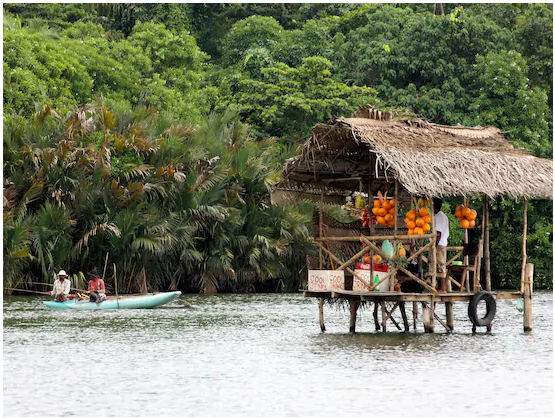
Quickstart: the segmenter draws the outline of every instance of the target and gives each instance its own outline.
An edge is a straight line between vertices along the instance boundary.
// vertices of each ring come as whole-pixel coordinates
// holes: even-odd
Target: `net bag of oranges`
[[[472,228],[476,226],[477,211],[462,205],[457,205],[455,212],[455,215],[460,222],[462,229]]]
[[[428,209],[427,206],[421,206],[421,207],[413,209],[407,212],[406,217],[404,220],[408,230],[408,235],[420,235],[428,233],[431,231],[431,225],[430,225],[432,218]]]

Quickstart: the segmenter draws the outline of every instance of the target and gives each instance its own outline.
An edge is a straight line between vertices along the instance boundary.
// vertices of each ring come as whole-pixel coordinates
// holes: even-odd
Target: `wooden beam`
[[[413,274],[404,268],[400,266],[398,266],[399,271],[400,270],[408,276],[415,280],[435,295],[439,295],[439,294],[436,289],[433,288],[424,281],[417,277]]]
[[[314,241],[347,242],[358,242],[362,236],[363,237],[369,240],[375,241],[394,240],[402,240],[423,239],[427,239],[432,238],[433,234],[425,234],[421,235],[411,235],[413,236],[405,235],[395,235],[373,236],[367,236],[363,235],[357,236],[328,237],[322,238],[315,238]]]
[[[436,314],[434,312],[434,318],[438,320],[444,327],[448,332],[452,332],[452,331],[445,322],[442,321],[440,317]]]
[[[453,261],[457,260],[462,254],[462,251],[458,251],[455,256],[450,259],[446,262],[446,266],[447,266],[451,265]]]
[[[425,251],[429,249],[432,245],[432,243],[430,242],[422,247],[416,252],[410,256],[407,260],[407,262],[411,262],[413,260]]]
[[[365,254],[368,253],[369,249],[365,248],[364,248],[353,256],[346,262],[345,262],[340,266],[336,269],[338,270],[342,270],[346,267],[350,265]]]
[[[370,284],[364,279],[351,269],[347,267],[348,268],[344,268],[355,277],[361,281],[365,286],[365,287],[370,288]],[[321,248],[323,250],[328,253],[330,257],[334,259],[339,263],[344,263],[330,251],[324,247],[324,246],[319,243],[317,243]]]

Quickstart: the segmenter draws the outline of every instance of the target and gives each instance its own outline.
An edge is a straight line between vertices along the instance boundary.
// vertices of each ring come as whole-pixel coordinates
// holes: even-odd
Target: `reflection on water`
[[[467,303],[454,303],[455,334],[447,334],[436,322],[436,334],[424,334],[420,321],[416,333],[412,329],[412,310],[407,306],[411,331],[405,335],[390,324],[388,333],[375,332],[371,309],[362,310],[357,320],[357,334],[348,334],[349,310],[325,306],[326,334],[319,333],[317,300],[304,298],[299,294],[263,295],[185,295],[171,304],[179,305],[188,302],[193,308],[177,309],[103,311],[53,311],[43,306],[39,297],[6,297],[3,302],[3,412],[6,416],[366,416],[372,411],[372,416],[517,416],[522,415],[551,416],[553,412],[553,294],[543,292],[534,295],[534,333],[522,333],[522,314],[515,308],[515,301],[499,301],[492,334],[485,333],[485,327],[473,335],[466,313]],[[444,318],[443,306],[439,305],[435,312]],[[66,401],[58,403],[60,391],[64,392]],[[102,368],[90,368],[98,361]]]

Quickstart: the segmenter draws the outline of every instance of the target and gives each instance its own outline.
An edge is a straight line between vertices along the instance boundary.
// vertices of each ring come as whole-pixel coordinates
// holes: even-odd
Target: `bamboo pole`
[[[25,284],[41,285],[45,285],[51,287],[53,287],[53,284],[37,282],[28,282]],[[88,292],[90,291],[81,289],[78,288],[75,288],[71,287],[70,290],[78,291],[83,292],[89,293]]]
[[[367,282],[355,272],[349,268],[347,267],[344,269],[346,270],[359,280],[368,288],[370,287],[370,284]],[[324,247],[319,243],[318,244],[322,249],[324,251],[328,253],[330,257],[337,261],[339,264],[343,263],[340,259]]]
[[[356,236],[331,237],[319,238],[314,239],[314,241],[325,241],[348,242],[354,242],[359,241],[360,238],[363,237],[369,240],[377,241],[392,240],[402,240],[425,239],[429,239],[433,237],[433,234],[424,234],[420,235],[394,235],[372,236],[368,236],[364,235]]]
[[[52,295],[48,292],[44,292],[31,290],[22,289],[7,287],[3,287],[3,290],[8,290],[12,291],[25,292],[38,294],[45,295]]]
[[[525,268],[526,270],[527,252],[526,246],[527,242],[527,201],[525,198],[523,201],[523,229],[522,250],[522,254],[521,277],[521,293],[523,293],[525,288],[524,283],[526,277]]]
[[[533,285],[533,278],[534,264],[528,263],[525,268],[525,279],[523,282],[524,289],[523,291],[524,295],[523,297],[524,307],[523,320],[524,332],[528,332],[532,331],[533,320],[532,315],[532,307]]]
[[[319,238],[322,239],[323,233],[323,197],[324,191],[322,190],[320,199],[319,208]],[[323,257],[322,250],[320,250],[319,253],[319,270],[323,269]]]
[[[490,250],[490,245],[489,222],[489,204],[488,199],[486,195],[484,195],[484,213],[485,223],[484,246],[484,250],[485,286],[487,291],[491,291],[491,273]]]
[[[435,210],[433,202],[433,198],[432,200],[431,207],[432,211],[431,220],[432,223],[431,230],[433,234],[432,243],[433,243],[432,248],[433,263],[431,267],[432,268],[431,272],[432,276],[431,281],[432,279],[432,286],[435,290],[437,287],[437,235],[435,219]],[[428,263],[428,267],[430,267],[431,263]]]
[[[439,295],[436,289],[433,288],[428,284],[424,281],[417,277],[413,274],[404,268],[400,266],[396,267],[408,276],[415,280],[435,295]]]
[[[466,284],[467,290],[470,291],[469,280],[468,275],[469,277],[469,275],[468,271],[464,271],[461,280],[461,284]],[[468,231],[468,229],[464,229],[464,245],[468,245],[469,236]],[[463,265],[468,266],[469,262],[469,258],[468,255],[464,255],[466,256],[463,256]],[[463,205],[466,206],[468,205],[468,201],[465,196],[464,198],[463,196]],[[462,292],[465,289],[461,289]]]
[[[118,310],[119,308],[119,299],[118,288],[116,272],[116,265],[114,262],[113,266],[114,270],[114,280],[116,297],[117,305]]]

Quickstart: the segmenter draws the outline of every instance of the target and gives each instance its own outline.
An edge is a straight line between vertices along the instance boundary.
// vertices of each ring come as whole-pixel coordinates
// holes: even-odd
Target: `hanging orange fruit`
[[[425,216],[429,214],[427,207],[421,207],[418,212],[421,217]]]

